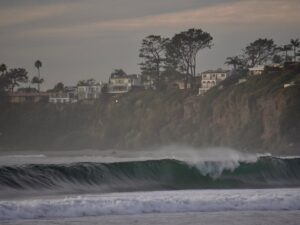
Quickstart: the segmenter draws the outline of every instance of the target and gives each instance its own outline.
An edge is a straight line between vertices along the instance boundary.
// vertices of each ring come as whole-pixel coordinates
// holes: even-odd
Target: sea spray
[[[209,161],[189,162],[174,159],[170,159],[101,163],[87,162],[64,164],[37,164],[6,166],[0,167],[0,197],[19,195],[23,195],[26,193],[49,193],[67,193],[71,194],[78,193],[96,193],[117,192],[184,189],[205,189],[212,188],[216,189],[241,188],[300,187],[300,158],[285,159],[270,157],[261,157],[256,161],[251,162],[239,161]]]

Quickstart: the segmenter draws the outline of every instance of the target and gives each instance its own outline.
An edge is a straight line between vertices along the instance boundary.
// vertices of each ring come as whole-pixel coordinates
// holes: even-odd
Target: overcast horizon
[[[94,78],[98,81],[107,81],[110,74],[114,69],[122,68],[128,73],[139,73],[139,50],[143,38],[151,34],[161,35],[165,37],[171,37],[176,33],[192,28],[199,28],[211,34],[214,39],[212,49],[201,51],[198,55],[197,73],[209,69],[226,68],[224,64],[226,57],[240,54],[242,49],[248,44],[258,38],[273,38],[276,44],[287,44],[291,38],[300,38],[299,24],[300,20],[300,5],[298,0],[226,0],[183,0],[102,0],[70,1],[48,0],[42,1],[36,0],[20,1],[1,0],[0,5],[0,27],[1,31],[0,48],[0,63],[5,63],[8,68],[17,67],[25,67],[32,78],[37,73],[33,62],[38,59],[42,61],[43,65],[41,73],[45,80],[43,89],[49,88],[61,81],[67,85],[74,85],[80,79]]]

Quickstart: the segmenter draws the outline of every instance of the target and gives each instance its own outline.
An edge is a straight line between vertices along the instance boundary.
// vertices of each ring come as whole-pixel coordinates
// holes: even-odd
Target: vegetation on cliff
[[[134,90],[124,95],[103,95],[95,104],[52,105],[47,103],[11,105],[1,106],[0,117],[0,146],[9,148],[30,149],[78,149],[91,148],[106,149],[110,148],[127,149],[139,149],[171,144],[184,144],[197,147],[212,146],[225,146],[257,152],[270,152],[278,154],[299,154],[300,144],[300,90],[299,86],[300,78],[300,66],[277,72],[267,72],[263,76],[248,77],[246,82],[238,84],[239,79],[246,76],[241,72],[236,74],[212,89],[203,96],[194,96],[172,87],[162,91],[146,90]],[[284,89],[283,84],[293,82],[297,84]]]

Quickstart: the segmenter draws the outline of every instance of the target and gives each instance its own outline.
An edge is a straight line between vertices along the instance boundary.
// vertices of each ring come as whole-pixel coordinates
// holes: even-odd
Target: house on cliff
[[[248,69],[249,71],[249,76],[255,76],[262,75],[265,70],[265,65],[257,65],[259,66],[252,67]]]
[[[8,101],[11,103],[17,104],[18,103],[35,103],[43,101],[43,102],[47,102],[49,98],[49,93],[45,92],[39,92],[34,88],[21,88],[14,92],[8,92],[7,95]]]
[[[77,87],[65,87],[63,91],[55,92],[50,93],[49,102],[49,103],[58,104],[71,103],[75,103],[78,101],[77,98]]]
[[[261,65],[260,65],[253,67],[249,68],[248,71],[248,75],[251,76],[256,76],[263,75],[265,73],[279,72],[285,66],[281,64],[277,64],[273,63],[275,64]]]
[[[120,94],[129,92],[131,90],[136,87],[143,87],[142,81],[140,76],[135,74],[127,75],[120,75],[112,74],[110,77],[109,82],[107,86],[107,93],[112,94]]]
[[[203,95],[206,92],[213,87],[217,85],[224,80],[230,76],[231,74],[229,70],[218,69],[216,70],[210,70],[203,72],[198,76],[201,77],[201,86],[199,89],[199,95]]]
[[[79,101],[90,100],[94,100],[99,98],[102,92],[103,83],[97,83],[93,80],[90,80],[90,81],[83,84],[78,85],[77,88],[77,97]]]

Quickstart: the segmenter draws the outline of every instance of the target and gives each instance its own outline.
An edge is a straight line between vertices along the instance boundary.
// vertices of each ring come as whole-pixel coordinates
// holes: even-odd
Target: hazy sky
[[[197,71],[224,67],[225,57],[240,54],[242,48],[259,37],[273,38],[277,44],[285,44],[292,38],[300,38],[300,7],[299,0],[142,0],[21,0],[0,0],[0,63],[4,63],[9,67],[23,67],[27,69],[31,77],[35,75],[34,60],[39,59],[43,62],[42,73],[45,79],[44,88],[52,87],[55,83],[61,81],[68,85],[75,84],[78,80],[92,77],[99,81],[106,81],[111,71],[116,68],[122,68],[129,73],[139,73],[139,64],[138,52],[142,39],[151,34],[157,34],[168,37],[192,27],[199,28],[210,33],[214,39],[214,48],[199,53]]]

